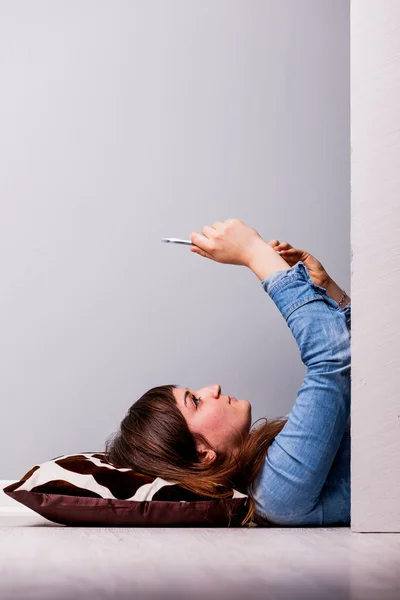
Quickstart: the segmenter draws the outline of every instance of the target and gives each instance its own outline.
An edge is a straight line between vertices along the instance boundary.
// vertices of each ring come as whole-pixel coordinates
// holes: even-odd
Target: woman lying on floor
[[[119,432],[106,442],[106,454],[109,461],[117,466],[133,468],[139,472],[172,481],[196,493],[225,499],[231,487],[249,495],[249,511],[242,525],[255,521],[258,525],[305,526],[349,525],[350,519],[350,369],[351,365],[350,346],[351,311],[350,298],[329,276],[320,262],[307,253],[274,239],[268,243],[252,228],[236,218],[203,227],[202,233],[192,233],[190,251],[221,263],[246,266],[259,278],[264,289],[280,311],[295,339],[307,371],[291,412],[286,419],[267,420],[251,430],[251,404],[246,400],[222,395],[220,385],[213,385],[195,390],[169,385],[152,388],[134,403],[121,423]]]

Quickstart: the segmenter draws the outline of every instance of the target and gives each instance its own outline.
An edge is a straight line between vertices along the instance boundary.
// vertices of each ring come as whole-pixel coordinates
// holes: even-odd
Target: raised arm
[[[271,274],[261,283],[281,313],[292,333],[299,348],[302,362],[306,365],[307,371],[286,424],[270,446],[262,469],[253,486],[253,494],[256,501],[256,514],[274,523],[284,525],[326,525],[337,517],[336,513],[325,513],[321,494],[329,472],[340,445],[350,415],[350,306],[342,308],[327,294],[325,289],[314,284],[304,264],[300,261],[294,267]],[[261,262],[254,272],[261,278],[265,272]]]

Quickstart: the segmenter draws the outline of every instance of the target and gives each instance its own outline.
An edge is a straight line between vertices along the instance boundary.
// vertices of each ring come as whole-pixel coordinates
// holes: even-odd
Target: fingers
[[[215,230],[207,226],[202,228],[202,233],[196,232],[192,232],[190,236],[190,240],[194,245],[190,247],[190,251],[194,253],[198,254],[206,258],[214,260],[207,250],[212,250],[211,246],[212,242],[208,236],[212,236],[212,230],[215,234]]]
[[[286,250],[282,250],[281,253],[286,256],[294,256],[301,255],[301,253],[298,249],[293,248]]]
[[[289,257],[294,258],[302,255],[303,251],[293,247],[287,242],[280,242],[277,240],[271,240],[269,243],[275,251],[280,252],[282,257]],[[296,259],[299,260],[299,258]]]
[[[214,241],[220,234],[224,227],[222,223],[218,222],[214,222],[213,227],[205,226],[202,229],[202,233],[194,232],[191,234],[190,239],[197,249],[197,253],[203,256],[214,260],[210,253],[215,249]],[[191,246],[191,251],[195,250]]]
[[[205,226],[202,231],[202,234],[198,232],[192,232],[190,239],[193,244],[198,248],[206,252],[212,250],[213,244],[212,240],[204,234],[204,230],[209,230],[212,228]],[[214,231],[216,230],[211,230]],[[208,234],[211,235],[213,234]]]
[[[287,256],[288,251],[291,250],[296,250],[287,242],[280,242],[276,239],[273,239],[268,242],[271,247],[276,251],[280,253],[282,257]]]
[[[286,250],[284,251],[294,248],[287,242],[280,242],[276,239],[272,239],[267,243],[274,249],[279,251]]]
[[[302,258],[303,251],[293,247],[287,242],[280,242],[276,239],[274,239],[269,242],[269,244],[275,251],[280,252],[281,257],[284,258],[287,263],[292,266],[298,262]]]
[[[213,223],[212,228],[216,230],[223,230],[224,228],[224,224],[221,222],[217,221]]]
[[[205,226],[204,226],[202,230],[202,233],[206,238],[211,239],[216,235],[217,231],[213,227]]]
[[[190,247],[190,252],[198,254],[206,258],[208,258],[212,260],[214,260],[212,256],[210,255],[205,251],[197,247]]]
[[[278,244],[279,248],[278,249],[282,251],[286,251],[291,249],[296,250],[287,242],[283,242]]]

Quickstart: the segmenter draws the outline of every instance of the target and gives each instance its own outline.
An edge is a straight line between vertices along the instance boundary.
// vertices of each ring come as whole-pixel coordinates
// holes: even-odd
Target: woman
[[[287,419],[266,420],[261,426],[251,429],[251,407],[250,402],[221,394],[220,385],[212,385],[196,390],[170,385],[152,388],[133,404],[121,424],[119,432],[106,442],[106,454],[109,461],[117,466],[133,468],[139,472],[178,483],[190,491],[224,500],[232,487],[249,495],[249,511],[241,525],[254,521],[260,525],[290,526],[348,524],[350,520],[350,324],[351,308],[350,299],[329,276],[320,262],[307,253],[277,240],[266,243],[255,230],[236,218],[203,227],[202,233],[192,233],[190,251],[217,262],[245,266],[252,270],[285,319],[295,339],[307,371],[292,410]]]

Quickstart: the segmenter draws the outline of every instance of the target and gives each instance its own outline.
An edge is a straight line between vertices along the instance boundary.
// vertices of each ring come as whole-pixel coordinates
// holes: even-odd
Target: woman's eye
[[[197,409],[198,403],[199,405],[199,400],[192,395],[192,399]]]

